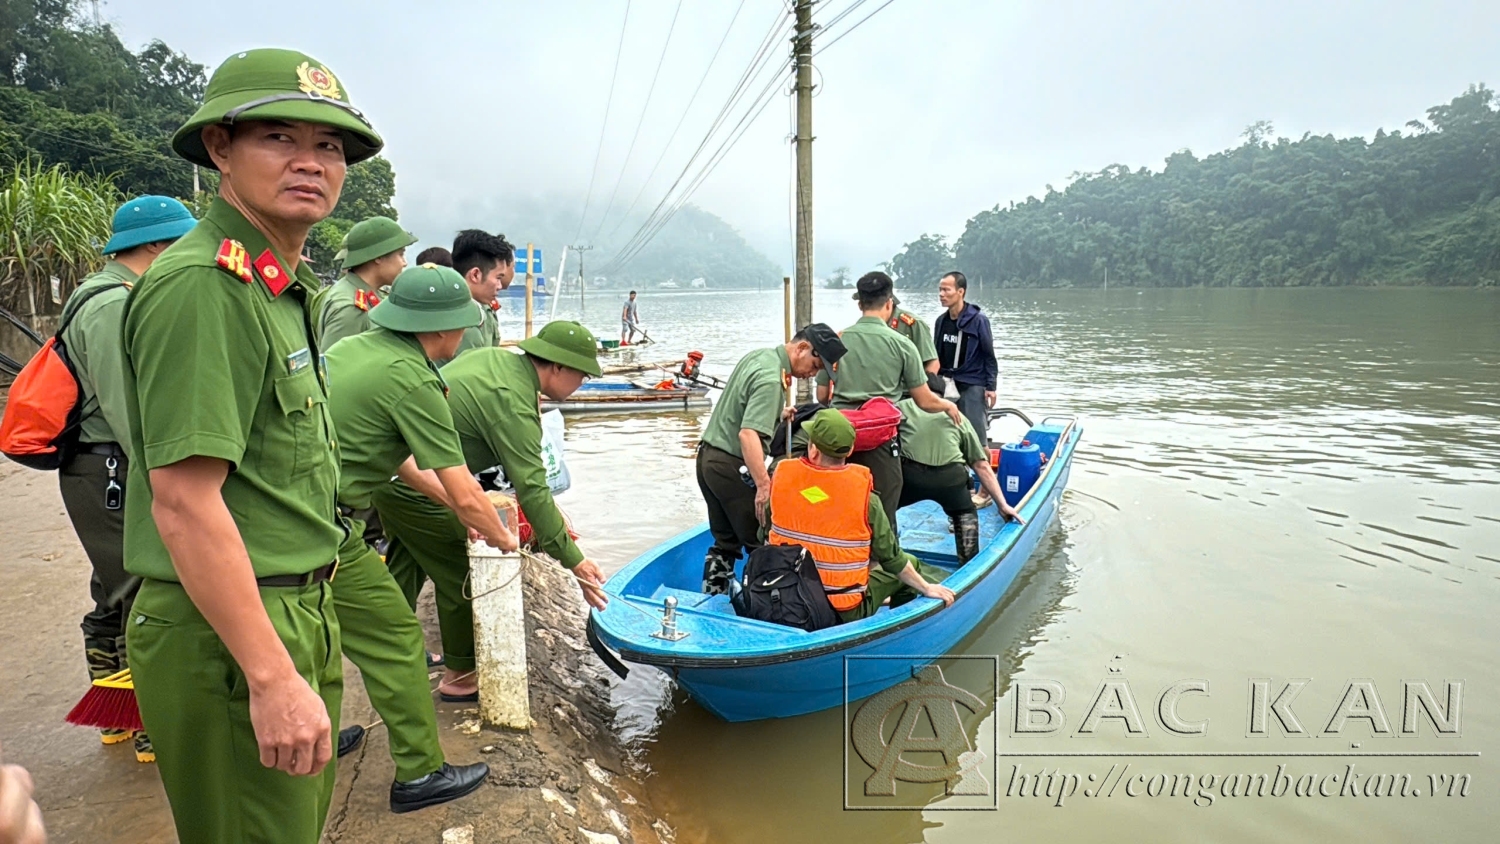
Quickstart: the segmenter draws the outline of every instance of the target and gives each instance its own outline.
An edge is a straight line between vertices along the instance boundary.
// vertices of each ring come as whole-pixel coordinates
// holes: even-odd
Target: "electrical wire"
[[[609,200],[606,205],[592,239],[597,240],[599,232],[603,229],[609,213],[612,209],[620,187],[626,172],[651,102],[661,69],[668,51],[681,9],[683,0],[678,0],[671,23],[657,64],[639,117],[614,187],[611,192]]]
[[[747,0],[740,1],[711,59],[664,147],[631,203],[620,220],[608,235],[612,237],[629,220],[629,216],[638,203],[674,142],[693,105],[707,80],[738,17]]]
[[[771,49],[792,24],[779,12],[756,52],[692,155],[656,207],[632,236],[605,265],[606,272],[620,266],[622,257],[633,256],[685,202],[685,195],[679,194],[674,196],[720,129],[770,61],[774,54]],[[790,62],[789,58],[771,77],[773,85]],[[735,133],[745,123],[743,118],[729,134],[737,138]],[[717,150],[703,166],[706,170],[713,163]],[[745,114],[757,109],[756,103],[752,102]],[[701,178],[695,175],[689,184],[701,183]]]
[[[664,196],[642,225],[617,255],[634,245],[635,240],[641,236],[652,224],[694,164],[736,103],[747,89],[747,84],[759,71],[771,54],[770,48],[786,29],[788,24],[784,17],[778,14],[764,37],[750,63],[742,73],[734,88],[690,158]]]
[[[832,40],[824,44],[815,51],[813,55],[815,56],[830,48],[840,40],[851,33],[888,6],[896,0],[886,0],[886,2],[832,39]]]
[[[640,253],[715,170],[773,99],[767,96],[784,78],[792,63],[788,58],[782,65],[763,89],[709,160],[689,184],[673,201],[671,209],[660,217],[634,246],[627,252],[623,251],[611,261],[614,268],[622,267]]]
[[[618,75],[618,70],[627,28],[630,8],[630,0],[626,0],[626,7],[611,79],[604,117],[601,127],[599,142],[596,148],[596,155],[586,196],[585,205],[573,240],[575,244],[582,232],[591,201],[592,193],[597,174],[610,112],[612,105],[613,94]]]

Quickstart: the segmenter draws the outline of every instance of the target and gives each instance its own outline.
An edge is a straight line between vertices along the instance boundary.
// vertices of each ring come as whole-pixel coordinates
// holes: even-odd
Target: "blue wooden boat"
[[[675,383],[669,387],[661,387],[647,382],[620,380],[598,380],[585,383],[566,399],[559,401],[542,397],[540,405],[543,412],[556,408],[566,415],[582,413],[611,413],[653,411],[689,411],[710,407],[709,388],[693,384]]]
[[[1081,429],[1071,418],[1051,417],[1032,427],[1027,437],[1050,456],[1038,480],[1017,507],[1026,523],[1004,522],[994,506],[981,511],[981,552],[960,568],[944,512],[930,501],[903,508],[898,515],[902,548],[925,562],[954,572],[942,582],[958,595],[954,605],[946,608],[936,599],[919,598],[895,609],[884,607],[869,618],[814,632],[737,617],[725,596],[708,596],[700,592],[703,560],[711,539],[705,523],[652,549],[613,576],[604,587],[611,601],[606,611],[590,611],[588,638],[602,659],[619,673],[625,669],[615,659],[662,668],[703,707],[729,722],[796,716],[839,706],[879,692],[911,676],[912,669],[948,654],[964,637],[996,609],[1052,521],[1065,487]],[[663,622],[669,600],[674,600],[675,635]]]

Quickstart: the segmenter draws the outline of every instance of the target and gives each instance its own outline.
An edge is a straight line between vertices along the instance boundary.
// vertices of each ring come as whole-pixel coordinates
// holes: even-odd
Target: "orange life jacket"
[[[868,521],[868,508],[874,480],[866,467],[850,464],[838,469],[821,468],[805,459],[784,461],[775,468],[771,488],[771,528],[768,538],[770,544],[803,546],[814,559],[825,591],[834,609],[841,612],[853,609],[862,601],[868,585],[872,531]]]

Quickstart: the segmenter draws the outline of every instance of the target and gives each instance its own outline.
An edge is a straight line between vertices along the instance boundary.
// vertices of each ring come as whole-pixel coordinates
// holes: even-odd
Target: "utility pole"
[[[796,125],[795,148],[796,170],[795,259],[795,327],[800,329],[812,322],[813,286],[812,111],[813,82],[812,43],[814,28],[812,17],[813,0],[795,0],[796,25],[793,46],[793,59],[796,72]],[[805,380],[799,386],[799,400],[805,400],[811,391]]]
[[[591,250],[596,247],[591,245],[587,246],[581,245],[573,245],[571,248],[579,254],[579,276],[580,308],[580,315],[582,315],[584,308],[584,295],[585,291],[584,287],[585,283],[584,278],[584,253]]]

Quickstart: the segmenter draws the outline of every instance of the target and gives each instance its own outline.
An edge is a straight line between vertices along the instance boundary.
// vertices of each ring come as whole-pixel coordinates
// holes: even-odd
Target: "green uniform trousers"
[[[342,651],[360,670],[372,705],[386,725],[397,781],[411,781],[438,770],[444,762],[426,663],[423,633],[419,622],[400,589],[376,551],[363,541],[364,523],[352,519],[349,534],[339,551],[339,566],[333,581],[333,599],[341,629]]]
[[[839,613],[842,622],[854,621],[873,615],[887,598],[891,598],[891,607],[898,607],[920,596],[916,591],[900,581],[898,577],[881,566],[875,564],[871,571],[864,600],[852,609]],[[950,574],[945,570],[925,563],[903,552],[903,557],[916,568],[917,572],[930,583],[941,583]]]
[[[81,625],[90,679],[100,679],[129,666],[124,622],[141,580],[127,573],[123,564],[124,534],[124,488],[128,461],[122,450],[116,456],[81,452],[59,470],[60,492],[70,519],[92,566],[90,590],[94,606],[83,618]],[[114,461],[114,477],[117,487],[110,501],[110,461]]]
[[[390,542],[387,553],[387,563],[390,574],[405,595],[408,605],[414,608],[424,580],[429,578],[433,581],[445,667],[460,672],[475,670],[476,666],[472,601],[464,595],[469,567],[466,529],[452,511],[399,482],[392,482],[377,490],[372,498]]]
[[[143,580],[127,624],[132,673],[141,714],[156,749],[158,772],[169,800],[181,844],[316,844],[321,837],[335,782],[335,763],[331,760],[317,776],[296,777],[262,765],[249,711],[249,689],[239,665],[178,582]],[[300,674],[324,700],[336,739],[343,688],[339,625],[333,606],[332,589],[327,582],[304,587],[259,589],[266,613]]]

